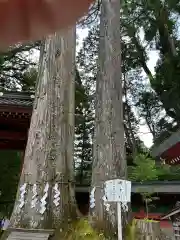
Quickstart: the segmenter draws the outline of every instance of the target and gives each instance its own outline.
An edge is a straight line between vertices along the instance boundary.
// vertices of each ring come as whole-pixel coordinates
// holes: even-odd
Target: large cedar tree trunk
[[[29,133],[22,172],[15,205],[12,215],[11,220],[12,227],[46,229],[50,229],[63,226],[71,219],[76,216],[76,208],[74,195],[73,166],[73,151],[74,129],[74,90],[75,68],[75,27],[65,31],[48,37],[43,43],[40,55],[40,66],[34,106]],[[44,200],[47,201],[45,213],[39,213],[42,208],[40,200],[45,194],[44,190],[47,183],[50,185]],[[60,199],[58,207],[54,202],[54,197],[58,192],[60,189]],[[21,196],[20,187],[25,183],[27,184],[26,193]],[[25,204],[20,209],[20,198],[25,198]],[[32,206],[32,198],[37,198],[37,203]],[[58,190],[54,190],[55,183],[58,183]],[[37,194],[33,190],[37,185]]]
[[[117,234],[117,216],[116,218],[117,209],[116,204],[111,204],[110,210],[106,211],[102,197],[104,196],[104,182],[107,180],[119,178],[124,179],[126,178],[126,163],[124,145],[125,147],[124,138],[122,93],[121,64],[120,28],[120,0],[103,0],[102,4],[100,22],[100,38],[99,61],[99,70],[97,79],[96,94],[97,99],[96,106],[95,131],[94,154],[94,159],[92,173],[92,184],[91,189],[96,188],[95,193],[95,207],[90,210],[93,222],[96,222],[96,226],[103,229],[107,234],[112,236],[116,232]]]

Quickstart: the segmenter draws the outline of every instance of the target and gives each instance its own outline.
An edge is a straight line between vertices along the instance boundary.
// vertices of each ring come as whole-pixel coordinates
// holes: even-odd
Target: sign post
[[[121,206],[121,202],[117,202],[117,212],[118,216],[117,214],[118,218],[118,240],[122,240],[122,221]]]
[[[104,199],[106,199],[106,202],[113,203],[111,202],[116,202],[117,204],[117,211],[118,229],[118,240],[122,240],[122,208],[124,208],[124,211],[128,211],[128,205],[127,205],[131,200],[131,182],[129,181],[119,179],[115,179],[113,180],[109,180],[105,182],[105,194]]]

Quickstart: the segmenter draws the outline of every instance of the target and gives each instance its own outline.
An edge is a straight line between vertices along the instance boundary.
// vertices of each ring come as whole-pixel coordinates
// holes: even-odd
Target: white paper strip
[[[94,197],[96,188],[95,187],[91,190],[90,199],[90,208],[94,208],[95,206],[95,195]]]
[[[58,188],[58,183],[56,183],[53,189],[55,193],[54,196],[54,200],[53,201],[56,207],[59,206],[60,202],[60,192]]]
[[[36,184],[33,184],[32,193],[33,193],[32,198],[31,204],[31,208],[35,208],[38,200],[37,197],[37,188]]]
[[[46,204],[47,204],[46,200],[48,196],[49,185],[47,182],[46,185],[44,189],[44,194],[40,201],[41,201],[40,208],[40,213],[43,214],[44,214],[44,213],[46,210]]]
[[[122,208],[124,212],[128,212],[128,203],[127,202],[123,202],[121,203],[122,207]]]
[[[110,204],[108,203],[106,195],[105,194],[102,198],[103,202],[104,200],[104,205],[106,209],[107,213],[110,209]]]
[[[25,202],[25,196],[27,184],[25,182],[20,188],[20,196],[19,203],[20,201],[19,207],[20,209],[24,206]]]

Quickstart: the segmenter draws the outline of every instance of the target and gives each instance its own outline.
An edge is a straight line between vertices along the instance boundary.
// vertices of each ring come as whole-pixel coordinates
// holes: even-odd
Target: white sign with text
[[[118,179],[112,179],[114,180],[109,180],[105,182],[105,190],[104,188],[105,193],[105,197],[107,202],[116,202],[117,204],[118,223],[118,240],[122,240],[122,233],[121,208],[121,204],[123,204],[127,205],[127,203],[131,201],[131,182],[126,180]]]

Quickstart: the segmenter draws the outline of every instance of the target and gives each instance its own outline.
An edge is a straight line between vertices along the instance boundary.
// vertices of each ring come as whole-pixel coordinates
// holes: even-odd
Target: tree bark
[[[120,0],[105,0],[102,1],[100,22],[100,38],[99,61],[99,66],[96,90],[96,105],[95,128],[94,159],[92,173],[92,183],[91,188],[95,190],[94,196],[95,198],[95,207],[90,209],[92,220],[98,228],[102,228],[107,235],[111,236],[117,233],[117,219],[116,215],[117,209],[116,204],[111,204],[110,210],[106,211],[103,199],[104,193],[104,184],[106,180],[114,179],[118,178],[125,179],[126,175],[125,145],[124,136],[123,110],[122,95],[121,61],[120,30]],[[93,190],[91,196],[93,199]],[[124,222],[125,224],[125,218],[123,218]]]
[[[76,209],[73,186],[74,184],[73,171],[74,117],[74,91],[75,69],[75,27],[63,32],[50,36],[43,42],[40,57],[40,65],[35,100],[27,144],[22,172],[15,205],[11,219],[11,223],[12,227],[29,228],[48,229],[64,226],[71,218],[76,217]],[[41,211],[43,207],[41,201],[43,196],[46,202],[44,214]],[[21,193],[20,188],[25,184],[27,185],[25,194]],[[60,196],[59,205],[54,203],[55,197],[58,203],[57,195],[60,190]],[[20,209],[20,203],[24,199],[24,204]],[[32,201],[33,197],[36,200],[34,206]],[[57,182],[57,190],[53,189]],[[49,184],[49,188],[45,189],[47,183]]]

